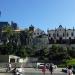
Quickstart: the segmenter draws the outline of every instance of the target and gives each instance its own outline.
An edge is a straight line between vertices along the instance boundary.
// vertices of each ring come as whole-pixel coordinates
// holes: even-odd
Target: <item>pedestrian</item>
[[[11,63],[8,63],[6,72],[12,71],[11,70]]]
[[[16,75],[16,67],[15,67],[12,72],[14,74],[12,75]]]
[[[51,63],[49,66],[49,70],[51,74],[52,75],[53,72],[53,68]]]
[[[10,62],[8,67],[10,72],[11,68],[11,63]]]
[[[16,69],[16,75],[20,75],[20,73],[18,69]]]
[[[67,71],[67,75],[73,75],[72,68],[71,64],[70,66],[69,64]]]
[[[42,68],[43,75],[45,75],[46,67],[44,63],[44,66]]]

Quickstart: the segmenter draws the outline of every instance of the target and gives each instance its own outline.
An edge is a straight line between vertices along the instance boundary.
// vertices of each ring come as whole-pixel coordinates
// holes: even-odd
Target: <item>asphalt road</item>
[[[44,75],[41,73],[24,73],[26,74],[22,74],[25,75]],[[68,75],[65,73],[53,73],[53,75]],[[0,73],[0,75],[12,75],[14,74],[8,73]],[[50,73],[46,73],[45,75],[52,75]],[[75,74],[74,73],[74,75],[75,75]]]
[[[28,73],[23,75],[44,75],[41,73],[35,73],[37,74],[33,73]],[[53,73],[52,75],[68,75],[65,73]],[[51,75],[50,73],[46,73],[45,75]],[[74,75],[75,75],[75,74],[74,73]]]
[[[23,74],[21,75],[43,75],[42,71],[40,69],[28,68],[24,68]],[[62,68],[58,68],[54,70],[53,75],[68,75],[66,73],[62,72]],[[11,73],[0,73],[0,75],[14,75]],[[49,71],[47,70],[45,74],[46,75],[51,75]],[[74,73],[74,75],[75,75],[75,74]]]

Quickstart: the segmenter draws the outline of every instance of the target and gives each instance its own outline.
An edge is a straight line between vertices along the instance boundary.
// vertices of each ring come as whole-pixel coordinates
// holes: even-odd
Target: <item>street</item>
[[[41,70],[41,69],[29,68],[23,68],[23,74],[21,75],[43,75],[42,71]],[[53,75],[68,75],[66,73],[62,72],[62,68],[58,68],[54,70]],[[0,75],[13,75],[13,73],[0,73]],[[45,75],[51,75],[49,71],[47,69]],[[75,74],[74,73],[74,75],[75,75]]]
[[[41,73],[24,73],[26,74],[22,74],[25,75],[44,75]],[[65,73],[53,73],[53,75],[68,75]],[[11,73],[0,73],[0,75],[14,75]],[[50,73],[46,73],[45,75],[52,75]],[[74,73],[74,75],[75,75],[75,74]]]

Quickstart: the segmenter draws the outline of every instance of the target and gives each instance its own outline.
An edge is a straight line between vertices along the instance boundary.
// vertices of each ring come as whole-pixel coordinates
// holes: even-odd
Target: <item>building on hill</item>
[[[73,29],[67,29],[62,27],[62,25],[61,25],[56,29],[55,27],[55,30],[47,30],[48,36],[49,44],[57,43],[62,44],[75,44],[75,30],[73,26]]]
[[[46,33],[42,30],[38,28],[34,30],[33,37],[36,37],[44,34]]]

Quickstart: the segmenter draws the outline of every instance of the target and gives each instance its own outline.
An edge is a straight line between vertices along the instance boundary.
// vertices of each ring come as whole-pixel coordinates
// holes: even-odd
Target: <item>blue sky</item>
[[[56,26],[56,29],[59,25],[63,25],[61,26],[68,28],[73,28],[73,25],[75,28],[74,24],[75,26],[75,0],[0,0],[0,10],[1,12],[0,21],[6,21],[10,22],[13,21],[17,23],[19,27],[20,28],[24,28],[22,29],[27,28],[32,24],[32,26],[33,24],[35,28],[39,28],[45,31],[47,31],[47,29],[55,29]]]

